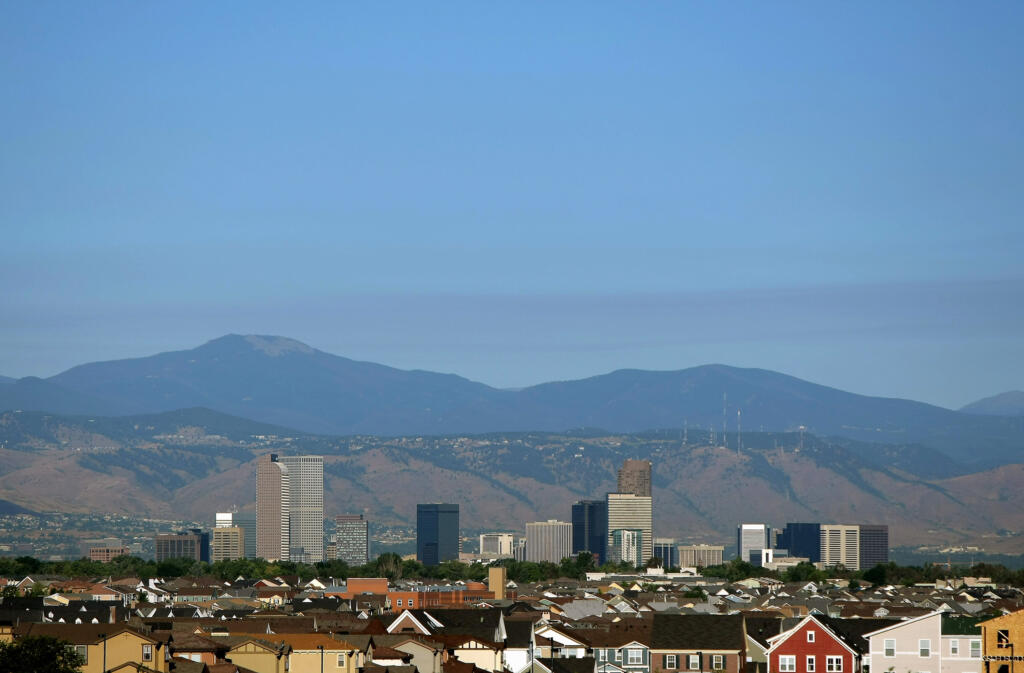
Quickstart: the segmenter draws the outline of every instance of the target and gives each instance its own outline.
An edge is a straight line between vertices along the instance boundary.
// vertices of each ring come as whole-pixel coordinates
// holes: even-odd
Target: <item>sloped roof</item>
[[[743,619],[742,615],[705,615],[655,614],[653,621],[653,628],[650,642],[652,649],[663,650],[685,650],[694,649],[717,650],[741,650],[745,647]]]
[[[864,635],[893,625],[897,621],[889,619],[851,619],[833,618],[821,616],[814,616],[817,620],[835,634],[839,639],[856,652],[862,655],[868,653],[869,643]]]
[[[744,617],[745,623],[746,634],[764,647],[769,648],[768,638],[777,635],[783,631],[784,620],[778,617],[760,616],[755,617],[749,616]]]

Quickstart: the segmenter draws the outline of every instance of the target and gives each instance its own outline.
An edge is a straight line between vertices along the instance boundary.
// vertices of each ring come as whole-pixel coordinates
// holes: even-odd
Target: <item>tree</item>
[[[66,642],[47,636],[28,636],[12,643],[0,642],[0,671],[7,673],[37,673],[44,670],[50,673],[79,673],[85,660]]]
[[[375,561],[378,576],[388,578],[391,582],[402,578],[404,566],[401,557],[394,553],[389,552],[380,555]]]

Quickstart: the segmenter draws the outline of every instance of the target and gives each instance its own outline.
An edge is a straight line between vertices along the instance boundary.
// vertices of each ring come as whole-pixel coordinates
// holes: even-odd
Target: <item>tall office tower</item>
[[[622,493],[632,493],[639,496],[649,497],[652,495],[651,488],[651,462],[647,460],[626,459],[618,472],[617,492]]]
[[[653,545],[653,556],[657,558],[661,559],[663,568],[679,567],[679,555],[677,541],[673,538],[655,538]]]
[[[716,545],[698,544],[700,545],[681,545],[678,547],[679,557],[679,567],[707,567],[721,565],[724,561],[724,546]]]
[[[249,512],[245,513],[232,513],[232,524],[242,529],[244,534],[244,558],[251,559],[257,558],[257,517],[255,513]]]
[[[290,501],[289,508],[290,532],[289,560],[297,562],[314,563],[324,560],[323,456],[283,456],[278,460],[287,467],[289,475]]]
[[[510,533],[486,533],[479,536],[480,555],[486,557],[511,557],[514,549],[514,535]]]
[[[368,522],[362,514],[346,514],[335,516],[335,558],[341,560],[350,565],[363,565],[369,562],[369,547]]]
[[[867,570],[879,564],[885,564],[889,562],[889,531],[887,525],[860,524],[860,569]]]
[[[257,556],[269,561],[290,560],[290,474],[287,466],[278,460],[277,454],[267,454],[259,458],[257,464]]]
[[[606,497],[607,509],[607,527],[608,533],[607,544],[612,545],[612,532],[616,530],[639,530],[642,534],[641,544],[642,558],[642,563],[646,563],[653,555],[653,531],[652,498],[648,496],[639,496],[633,493],[608,493]],[[609,548],[609,559],[612,552]]]
[[[172,558],[187,558],[197,561],[210,562],[210,553],[209,534],[199,529],[189,529],[188,531],[170,534],[156,534],[155,539],[155,557],[157,562]]]
[[[210,546],[211,563],[225,560],[233,560],[243,558],[245,553],[244,530],[237,526],[218,526],[213,529]]]
[[[589,551],[595,558],[596,564],[604,563],[607,559],[607,540],[608,536],[607,515],[607,500],[582,500],[572,505],[572,522],[573,532],[572,553],[576,554],[582,551]]]
[[[459,505],[449,503],[417,504],[417,560],[427,566],[434,566],[446,560],[458,560],[460,550]]]
[[[827,567],[842,565],[851,570],[860,570],[860,527],[856,525],[827,524],[821,526],[820,538],[821,562]]]
[[[769,538],[770,528],[764,524],[740,524],[737,528],[737,557],[744,561],[748,561],[751,550],[771,549]]]
[[[638,529],[615,529],[610,532],[608,549],[609,561],[614,562],[625,562],[635,567],[647,564],[646,560],[642,558],[644,542],[643,538],[644,532]]]
[[[572,537],[572,523],[554,520],[550,520],[543,522],[527,522],[526,527],[526,560],[532,562],[549,561],[557,564],[564,558],[571,557]]]
[[[821,562],[821,523],[787,523],[782,533],[779,537],[779,548],[784,549],[793,557],[807,558],[811,563]]]

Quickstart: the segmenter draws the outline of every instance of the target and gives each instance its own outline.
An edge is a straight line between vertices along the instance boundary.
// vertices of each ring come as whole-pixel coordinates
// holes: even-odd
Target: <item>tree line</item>
[[[123,556],[106,563],[85,559],[43,562],[30,556],[0,558],[0,577],[17,578],[35,575],[58,575],[72,577],[134,577],[144,580],[151,578],[167,579],[188,576],[212,576],[229,582],[239,577],[271,579],[280,576],[296,576],[305,581],[319,576],[343,581],[350,577],[385,577],[391,580],[483,581],[487,578],[488,565],[447,561],[435,566],[426,566],[416,560],[404,559],[393,553],[385,553],[364,565],[350,565],[339,559],[312,564],[258,559],[238,559],[210,563],[178,558],[158,562],[133,556]],[[698,569],[701,575],[733,582],[754,577],[769,577],[789,582],[846,579],[854,589],[864,585],[906,585],[967,576],[988,577],[997,583],[1024,587],[1024,570],[1011,570],[1002,565],[981,563],[968,567],[947,567],[943,565],[901,566],[894,563],[881,564],[867,570],[853,571],[839,567],[822,570],[809,563],[802,563],[782,571],[771,571],[737,559],[724,564]],[[560,563],[519,561],[512,559],[501,559],[492,565],[505,567],[509,579],[517,583],[546,581],[559,578],[584,579],[586,572],[631,573],[639,569],[627,563],[606,563],[598,566],[590,553],[582,552],[575,557],[563,559]],[[656,558],[646,565],[656,565]]]

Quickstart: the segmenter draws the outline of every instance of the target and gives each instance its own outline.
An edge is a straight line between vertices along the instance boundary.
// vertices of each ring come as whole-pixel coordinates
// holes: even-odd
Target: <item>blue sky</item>
[[[283,334],[337,354],[404,367],[449,371],[504,388],[625,368],[674,369],[712,362],[769,368],[861,393],[908,397],[950,406],[1024,385],[1024,226],[1024,41],[1021,3],[301,3],[1,3],[0,12],[0,374],[48,376],[80,362],[188,348],[228,332]]]

